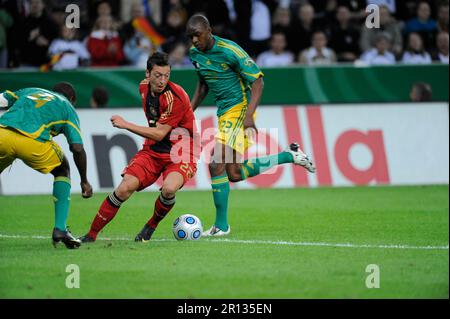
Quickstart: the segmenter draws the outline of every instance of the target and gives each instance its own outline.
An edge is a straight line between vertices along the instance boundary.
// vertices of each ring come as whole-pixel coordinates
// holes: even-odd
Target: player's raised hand
[[[80,184],[82,191],[82,197],[85,198],[90,198],[93,194],[93,192],[92,187],[89,182],[85,181],[87,182],[81,182]]]
[[[110,120],[111,120],[112,125],[115,127],[122,129],[126,128],[128,122],[124,120],[121,116],[117,115],[113,115]]]

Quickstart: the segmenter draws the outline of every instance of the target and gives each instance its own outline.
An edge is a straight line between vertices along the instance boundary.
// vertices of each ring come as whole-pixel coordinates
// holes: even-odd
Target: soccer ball
[[[173,224],[173,233],[176,239],[180,241],[183,240],[198,240],[201,236],[203,230],[201,222],[199,218],[194,215],[190,214],[184,214],[176,219]]]

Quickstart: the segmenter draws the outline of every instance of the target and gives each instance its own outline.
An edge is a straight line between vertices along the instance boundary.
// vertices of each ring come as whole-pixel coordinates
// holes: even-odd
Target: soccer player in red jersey
[[[149,240],[161,220],[165,217],[175,204],[175,194],[196,172],[197,161],[200,151],[199,139],[195,123],[195,118],[190,103],[189,97],[182,87],[170,81],[170,67],[167,54],[158,52],[150,56],[147,62],[146,78],[140,84],[139,90],[142,98],[144,111],[149,127],[137,125],[127,121],[118,115],[113,115],[111,119],[112,125],[120,129],[125,129],[146,139],[142,149],[133,157],[122,173],[123,179],[119,185],[102,203],[88,233],[79,239],[83,242],[92,242],[96,240],[98,234],[115,216],[121,205],[125,201],[136,191],[140,191],[153,184],[163,174],[163,183],[160,194],[155,203],[153,215],[134,240],[141,243]]]

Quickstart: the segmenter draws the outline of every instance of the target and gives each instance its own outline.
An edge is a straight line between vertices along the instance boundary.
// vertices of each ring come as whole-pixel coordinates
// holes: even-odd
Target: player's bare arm
[[[207,95],[209,90],[207,83],[199,79],[197,83],[197,86],[192,99],[191,106],[194,112],[197,108],[202,102]]]
[[[79,173],[81,182],[80,181],[80,185],[82,190],[82,198],[89,198],[93,195],[92,187],[89,182],[87,178],[87,160],[86,153],[82,144],[70,144],[70,150],[73,154],[73,158]]]
[[[113,126],[121,129],[125,129],[137,135],[157,141],[161,141],[170,131],[172,127],[170,125],[157,123],[157,127],[146,127],[137,125],[133,123],[127,121],[118,115],[112,115],[111,120]]]
[[[244,130],[251,128],[257,130],[255,125],[253,116],[256,109],[260,101],[262,94],[264,86],[264,82],[262,77],[260,77],[252,83],[251,98],[246,112],[246,116],[244,120]]]

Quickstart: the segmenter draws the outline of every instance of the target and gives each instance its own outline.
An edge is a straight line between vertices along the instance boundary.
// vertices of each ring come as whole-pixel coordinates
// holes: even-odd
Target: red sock
[[[98,212],[93,221],[90,229],[87,235],[95,240],[100,231],[113,219],[120,207],[123,201],[118,198],[114,192],[105,199],[100,207]]]
[[[175,197],[174,197],[170,199],[165,198],[162,194],[156,199],[155,204],[154,211],[153,215],[149,221],[147,223],[151,228],[156,229],[156,228],[161,220],[167,215],[174,205],[175,203]]]

